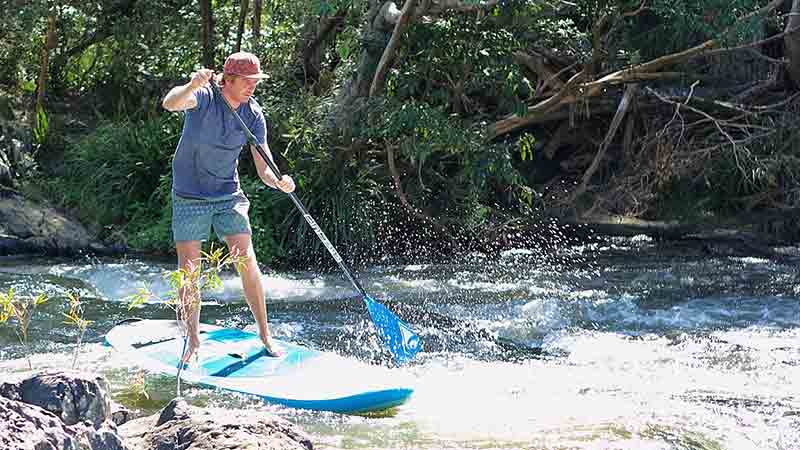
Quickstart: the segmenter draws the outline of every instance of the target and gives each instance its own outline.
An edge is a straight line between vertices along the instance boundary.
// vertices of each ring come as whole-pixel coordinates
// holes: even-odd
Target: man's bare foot
[[[284,353],[280,346],[270,337],[268,337],[265,339],[262,338],[262,341],[265,347],[266,353],[267,351],[268,356],[275,357],[280,357],[284,355]]]
[[[188,363],[190,359],[193,355],[197,357],[197,351],[200,347],[200,343],[199,334],[190,335],[186,343],[185,349],[182,360],[182,363]]]

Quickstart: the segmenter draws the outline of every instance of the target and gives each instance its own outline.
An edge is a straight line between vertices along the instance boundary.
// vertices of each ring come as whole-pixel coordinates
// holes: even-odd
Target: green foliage
[[[294,177],[297,185],[297,194],[330,240],[349,261],[363,254],[374,245],[374,217],[380,216],[376,208],[380,201],[379,179],[383,163],[369,159],[360,158],[326,128],[330,98],[300,93],[269,97],[264,100],[265,112],[271,121],[270,146],[274,153],[278,148],[287,162],[285,171]],[[265,254],[289,259],[295,262],[329,262],[326,251],[317,236],[284,194],[262,186],[257,182],[250,184],[242,180],[251,202],[251,218],[254,245],[275,246],[275,252],[269,253],[266,248],[256,249],[260,259],[264,260]],[[283,79],[275,79],[274,84],[287,87],[293,82]],[[259,233],[270,230],[274,239]]]
[[[497,115],[511,112],[519,103],[517,98],[522,78],[519,67],[511,58],[511,53],[524,45],[523,41],[511,30],[498,26],[498,22],[508,20],[528,5],[516,5],[509,8],[497,8],[497,15],[487,19],[478,19],[472,15],[455,14],[441,18],[430,24],[412,26],[408,33],[408,46],[402,50],[406,58],[403,65],[393,72],[387,81],[387,94],[401,99],[410,98],[423,99],[433,105],[446,105],[450,111],[465,115],[472,115],[480,103],[490,103],[498,108]]]
[[[164,115],[159,118],[140,122],[104,123],[95,132],[69,147],[65,156],[63,174],[50,183],[51,191],[61,200],[62,204],[78,211],[81,219],[89,223],[97,223],[103,230],[102,237],[114,238],[113,234],[128,227],[127,231],[134,236],[140,232],[151,235],[141,237],[143,243],[157,242],[161,232],[147,227],[146,223],[163,221],[165,216],[164,210],[165,188],[171,169],[170,161],[180,133],[180,119],[172,115]]]
[[[172,238],[171,222],[172,218],[171,198],[172,180],[170,174],[163,174],[160,178],[158,187],[145,202],[135,202],[130,205],[130,218],[125,227],[128,244],[134,248],[159,253],[169,253],[173,251],[174,245]]]
[[[473,209],[476,203],[489,204],[500,201],[510,206],[519,204],[515,201],[514,192],[525,184],[512,164],[510,149],[504,145],[485,143],[481,128],[465,124],[446,112],[444,107],[433,107],[421,102],[406,101],[401,104],[389,102],[374,106],[365,126],[356,129],[356,138],[374,140],[383,145],[397,146],[408,167],[403,177],[410,180],[404,187],[407,194],[414,200],[416,205],[432,214],[458,222],[463,214]],[[505,192],[510,196],[498,198],[496,190]]]
[[[519,142],[520,152],[520,156],[523,161],[533,160],[533,152],[536,141],[535,137],[532,135],[527,133],[520,137]]]
[[[36,124],[33,130],[34,142],[39,145],[41,145],[45,143],[47,139],[49,128],[49,123],[46,111],[44,109],[42,106],[37,104],[35,115],[36,119]]]
[[[242,188],[247,194],[250,204],[249,216],[252,232],[252,243],[259,260],[266,263],[285,256],[285,248],[279,243],[278,236],[279,231],[278,225],[285,210],[290,207],[286,195],[263,184],[259,178],[253,176],[242,179]]]
[[[189,317],[191,309],[199,307],[201,301],[200,294],[205,291],[222,288],[222,281],[219,275],[227,268],[234,268],[238,271],[242,271],[242,266],[245,262],[244,257],[226,253],[222,247],[216,247],[212,245],[208,252],[202,251],[200,260],[190,268],[181,268],[166,273],[164,277],[168,281],[171,288],[169,295],[161,303],[177,311],[181,317]],[[148,302],[158,298],[147,288],[143,288],[127,299],[129,310],[139,307]],[[181,292],[188,289],[197,294],[193,300],[197,303],[185,304],[181,299]]]
[[[35,297],[22,297],[16,296],[13,287],[6,293],[0,293],[0,325],[7,323],[9,321],[15,321],[15,331],[20,342],[23,347],[30,370],[33,368],[30,356],[30,351],[28,341],[28,331],[35,309],[47,301],[47,297],[42,294]]]
[[[76,293],[71,292],[68,293],[69,307],[68,311],[63,314],[65,318],[64,323],[70,325],[75,326],[79,332],[76,343],[73,359],[72,368],[75,369],[85,333],[86,330],[92,322],[84,318],[84,305],[80,300],[80,296]]]
[[[718,38],[730,46],[753,41],[763,32],[763,18],[756,18],[750,22],[737,27],[727,34],[721,33],[731,27],[736,19],[758,9],[764,3],[757,0],[656,0],[648,2],[648,9],[641,14],[628,18],[621,29],[623,39],[617,42],[618,51],[629,54],[636,53],[641,59],[646,60],[683,50],[709,39]],[[638,8],[639,2],[628,2],[624,10],[633,11]]]
[[[373,170],[380,167],[367,161],[360,162],[330,149],[321,149],[306,156],[298,165],[298,173],[303,173],[303,183],[300,198],[331,242],[350,262],[366,255],[375,243],[375,221],[379,216],[380,194]],[[280,225],[283,232],[281,245],[296,260],[323,263],[330,261],[322,243],[297,209],[291,208]]]

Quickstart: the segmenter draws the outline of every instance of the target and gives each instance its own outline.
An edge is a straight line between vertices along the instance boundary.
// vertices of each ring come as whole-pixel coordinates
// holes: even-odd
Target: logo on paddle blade
[[[401,333],[402,339],[401,345],[406,351],[411,354],[408,356],[412,356],[419,351],[420,347],[420,339],[412,329],[406,324],[402,322],[399,322],[398,325]]]

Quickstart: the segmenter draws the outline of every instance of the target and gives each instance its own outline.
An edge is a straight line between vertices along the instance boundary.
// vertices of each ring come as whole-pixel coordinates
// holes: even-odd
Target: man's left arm
[[[261,155],[253,144],[250,145],[251,154],[255,163],[258,174],[260,178],[266,185],[276,189],[278,188],[276,184],[278,180],[277,175],[273,173]],[[267,144],[265,143],[261,146],[268,158],[274,163],[274,160]]]

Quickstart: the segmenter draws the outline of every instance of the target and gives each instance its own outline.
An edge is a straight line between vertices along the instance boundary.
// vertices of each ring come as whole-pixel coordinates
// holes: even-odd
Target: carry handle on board
[[[402,364],[413,358],[421,349],[421,341],[418,336],[409,325],[401,320],[384,306],[369,296],[348,267],[332,244],[295,194],[292,192],[287,194],[334,259],[364,300],[374,324],[384,344],[392,354],[398,364]],[[254,147],[277,178],[281,179],[282,175],[279,169],[265,151],[223,94],[219,86],[212,80],[210,84],[214,95],[220,96],[226,105],[229,112],[236,118],[246,137],[249,144]]]

